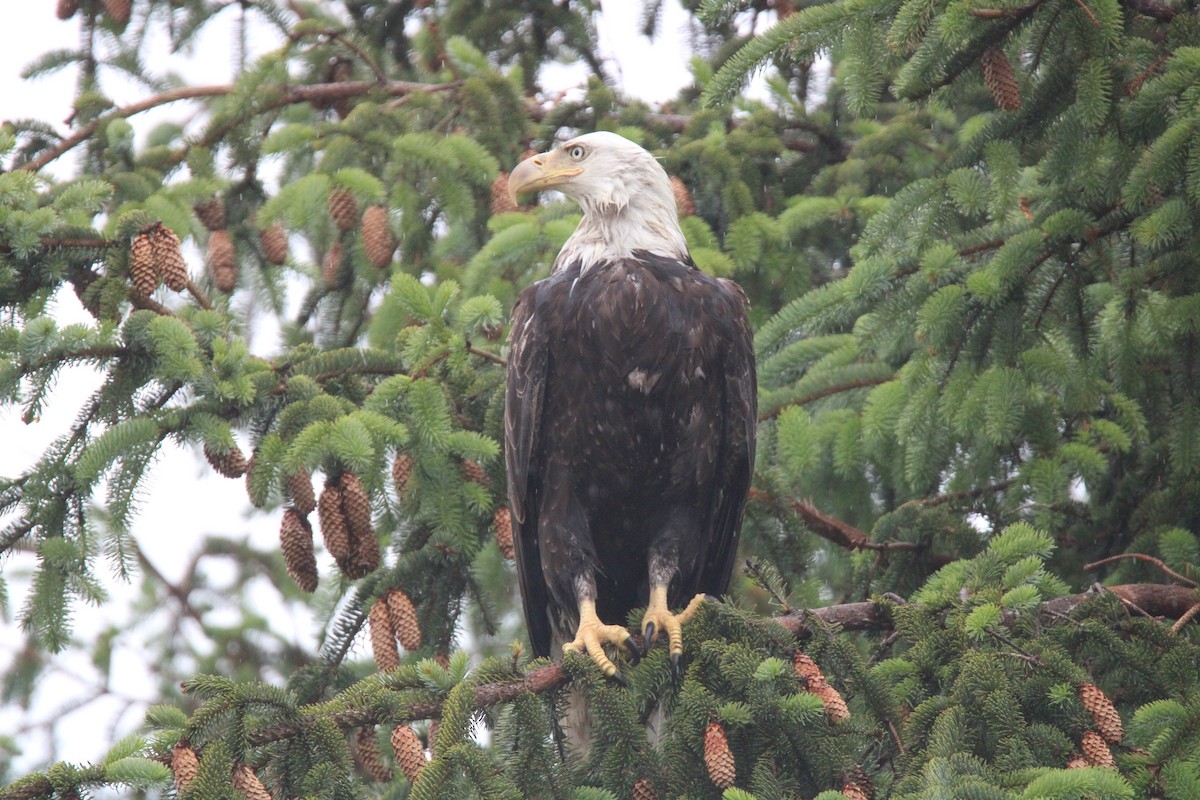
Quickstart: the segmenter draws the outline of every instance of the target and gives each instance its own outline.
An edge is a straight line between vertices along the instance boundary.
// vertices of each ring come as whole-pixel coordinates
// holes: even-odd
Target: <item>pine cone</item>
[[[652,784],[648,779],[642,778],[635,782],[633,787],[631,796],[632,800],[658,800],[658,796]]]
[[[349,190],[339,189],[331,193],[328,200],[328,207],[330,216],[339,231],[344,232],[351,230],[358,224],[359,211],[357,202],[354,196]]]
[[[491,481],[483,467],[478,462],[468,459],[464,459],[461,464],[460,470],[462,475],[465,480],[476,483],[487,488],[491,488]]]
[[[509,172],[502,170],[491,185],[490,192],[491,202],[490,206],[492,215],[514,212],[520,209],[512,199],[508,191],[508,184]]]
[[[381,558],[378,541],[371,520],[371,511],[369,498],[360,481],[353,472],[344,472],[340,479],[341,499],[343,514],[347,524],[352,547],[351,568],[347,575],[354,579],[362,577],[378,568]]]
[[[236,445],[231,447],[224,453],[219,453],[209,445],[204,445],[204,455],[214,470],[225,477],[236,479],[242,477],[247,472],[247,461]]]
[[[237,763],[233,769],[232,782],[234,786],[246,800],[272,800],[271,796],[250,766],[244,763]]]
[[[140,294],[148,297],[156,290],[159,284],[159,274],[155,266],[153,247],[150,235],[146,233],[140,233],[132,239],[130,253],[130,278],[133,288]]]
[[[307,469],[300,467],[297,471],[288,476],[286,480],[287,489],[294,507],[303,515],[311,514],[316,508],[316,500],[311,475]]]
[[[493,529],[496,542],[504,558],[508,560],[513,560],[515,556],[511,512],[507,507],[502,506],[496,509],[493,521]]]
[[[181,250],[181,242],[177,235],[169,228],[159,225],[154,233],[152,242],[155,267],[168,287],[173,291],[182,292],[187,288],[188,278],[187,266]]]
[[[388,592],[386,599],[392,627],[401,645],[409,652],[417,650],[421,647],[422,639],[422,633],[414,606],[409,597],[402,591],[398,589],[393,589]]]
[[[696,211],[696,206],[691,194],[686,185],[678,176],[671,176],[670,181],[672,189],[676,202],[678,216],[681,218],[695,215]]]
[[[382,270],[389,266],[396,248],[396,244],[389,227],[389,217],[387,208],[380,205],[371,205],[366,208],[362,216],[361,231],[365,255],[370,263],[376,268]]]
[[[379,750],[378,743],[373,726],[364,726],[356,730],[355,739],[355,750],[358,761],[363,770],[375,781],[381,783],[390,783],[393,779],[393,770],[385,763]]]
[[[817,665],[805,653],[797,653],[794,658],[794,670],[806,682],[806,691],[821,697],[827,715],[832,721],[837,722],[849,719],[850,715],[848,707],[841,695],[834,687],[830,685]]]
[[[1011,63],[1006,53],[1001,48],[991,48],[982,53],[981,62],[984,82],[997,106],[1006,111],[1016,110],[1021,105],[1020,88]]]
[[[289,508],[284,511],[280,531],[281,549],[287,570],[302,590],[311,593],[317,588],[318,575],[313,546],[313,538],[311,526],[306,517],[294,508]]]
[[[326,548],[335,559],[344,573],[352,555],[350,537],[342,508],[340,491],[336,484],[328,484],[320,495],[318,506],[318,515],[323,538]]]
[[[383,598],[378,598],[370,609],[368,619],[370,640],[373,654],[377,667],[383,673],[397,668],[400,664],[395,634],[390,615],[387,601]]]
[[[199,763],[196,752],[182,739],[173,749],[170,766],[174,776],[174,784],[178,795],[185,792],[198,775]]]
[[[120,26],[127,24],[130,20],[132,8],[132,0],[103,0],[103,5],[106,15]]]
[[[1091,766],[1087,759],[1081,755],[1077,754],[1072,754],[1066,765],[1066,769],[1072,769],[1083,768]]]
[[[58,0],[56,11],[58,19],[63,20],[68,20],[78,11],[79,5],[79,0]]]
[[[391,735],[391,744],[402,771],[409,783],[415,783],[426,764],[425,754],[418,736],[411,727],[401,724],[393,728]]]
[[[265,257],[269,263],[278,266],[283,265],[287,258],[289,248],[287,234],[282,222],[277,220],[265,228],[260,229],[258,233]]]
[[[226,215],[224,203],[219,196],[215,195],[208,200],[194,205],[193,209],[198,218],[207,230],[212,231],[226,228]]]
[[[704,760],[710,779],[717,788],[725,789],[733,786],[736,778],[736,769],[734,757],[730,749],[724,729],[719,722],[711,722],[707,727],[704,738]]]
[[[326,253],[322,265],[322,277],[324,284],[327,288],[332,289],[338,285],[342,267],[342,249],[340,241],[334,241]]]
[[[1082,685],[1079,689],[1079,696],[1082,704],[1092,717],[1097,729],[1107,742],[1117,744],[1123,739],[1123,726],[1120,716],[1111,701],[1101,689],[1092,683]]]
[[[845,776],[845,782],[846,786],[851,787],[860,792],[864,800],[874,800],[874,787],[868,775],[861,765],[856,764]],[[843,793],[847,793],[845,788],[843,788]]]
[[[869,795],[860,787],[854,783],[848,783],[843,786],[841,793],[850,800],[870,800]]]
[[[1083,734],[1081,742],[1081,749],[1089,764],[1096,767],[1105,767],[1115,769],[1116,765],[1108,745],[1100,734],[1094,731],[1088,731]]]
[[[824,676],[814,661],[803,652],[797,652],[794,657],[794,670],[798,676],[808,681],[812,681],[816,679],[823,680]]]
[[[396,454],[392,467],[392,475],[395,488],[398,496],[403,498],[411,475],[414,467],[415,463],[411,456],[401,452]]]
[[[210,232],[208,244],[208,254],[207,261],[214,284],[220,292],[230,293],[236,288],[238,273],[237,256],[235,247],[231,236],[227,230],[222,229]]]

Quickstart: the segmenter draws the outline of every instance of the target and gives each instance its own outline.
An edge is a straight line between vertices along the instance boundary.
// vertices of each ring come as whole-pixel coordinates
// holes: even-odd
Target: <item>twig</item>
[[[878,385],[893,380],[895,375],[888,375],[868,378],[861,378],[821,389],[800,397],[785,404],[759,415],[758,420],[760,422],[776,417],[789,407],[804,405],[826,397],[860,388]]]
[[[471,346],[467,347],[468,352],[472,354],[501,365],[503,366],[507,366],[507,360],[500,356],[490,352]]]
[[[1168,576],[1193,588],[1200,588],[1200,584],[1176,572],[1166,565],[1161,559],[1143,553],[1128,553],[1115,555],[1083,566],[1086,571],[1091,571],[1101,566],[1117,560],[1128,559],[1142,560],[1152,564],[1158,568]]]
[[[881,542],[871,541],[865,532],[844,521],[823,513],[808,500],[793,500],[788,503],[793,511],[801,518],[812,532],[847,549],[858,550],[890,551],[894,550],[913,551],[922,549],[922,545],[914,542],[897,541]],[[760,489],[752,488],[748,491],[750,499],[777,505],[782,502],[769,493]]]
[[[1174,634],[1178,634],[1180,630],[1190,622],[1200,611],[1200,601],[1189,608],[1172,626],[1170,631]]]
[[[1014,650],[1016,655],[1029,663],[1033,666],[1040,666],[1040,660],[1036,657],[1022,648],[1010,639],[989,626],[985,626],[984,631]]]
[[[213,308],[210,298],[191,280],[187,279],[185,288],[192,296],[200,306],[206,310],[212,310]]]

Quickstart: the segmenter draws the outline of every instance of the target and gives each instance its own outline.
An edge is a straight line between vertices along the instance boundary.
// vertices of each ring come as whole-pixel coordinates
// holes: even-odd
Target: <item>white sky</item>
[[[218,477],[193,452],[167,447],[141,494],[145,498],[133,532],[150,561],[170,580],[178,581],[202,536],[211,533],[246,539],[263,548],[277,545],[278,514],[252,513],[241,482]],[[37,721],[62,717],[56,729],[61,755],[77,763],[100,758],[107,742],[141,727],[146,702],[155,698],[155,686],[138,644],[145,632],[127,631],[120,637],[109,676],[100,675],[83,659],[57,655],[38,689],[31,718]],[[78,45],[79,19],[63,23],[56,18],[53,0],[5,4],[5,32],[0,35],[0,120],[31,117],[50,122],[64,132],[77,75],[73,68],[32,82],[19,79],[22,68],[44,52]],[[692,80],[686,62],[689,18],[674,0],[666,1],[657,41],[651,42],[638,34],[642,5],[636,0],[606,0],[599,24],[602,55],[610,62],[612,75],[627,93],[653,103],[667,101]],[[86,370],[76,370],[61,377],[52,402],[38,421],[25,426],[19,408],[0,409],[0,475],[14,477],[36,461],[46,444],[67,430],[96,378]],[[218,83],[232,79],[233,14],[206,30],[194,53],[174,55],[159,45],[147,63],[184,74],[191,83]],[[10,605],[0,625],[0,670],[6,669],[24,646],[24,637],[13,619],[24,603],[34,556],[25,554],[0,560],[0,569],[9,585]],[[136,587],[110,580],[111,602],[101,609],[75,608],[76,632],[82,639],[91,640],[95,632],[110,625],[127,628],[132,618],[128,606],[136,598]],[[18,771],[40,764],[51,752],[44,736],[20,733],[18,726],[25,717],[15,709],[0,706],[0,734],[17,734],[25,752],[17,763]],[[259,609],[288,630],[281,632],[299,645],[315,650],[316,634],[304,610],[276,608]],[[131,119],[141,135],[161,119],[187,120],[196,106],[181,105]],[[546,84],[564,90],[584,83],[583,68],[557,65],[546,72]],[[61,294],[56,313],[65,321],[90,321],[69,290]],[[106,680],[114,697],[78,711],[63,711]],[[125,103],[147,94],[137,86],[109,86],[116,102]],[[260,53],[276,45],[271,30],[250,48]],[[276,604],[275,593],[264,587],[260,602]],[[68,163],[56,166],[55,175],[69,175]],[[328,558],[320,562],[323,576],[332,572]]]

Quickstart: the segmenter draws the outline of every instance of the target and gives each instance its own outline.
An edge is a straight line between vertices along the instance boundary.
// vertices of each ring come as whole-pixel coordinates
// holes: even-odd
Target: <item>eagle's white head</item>
[[[615,133],[599,131],[575,137],[555,148],[522,161],[509,176],[508,187],[513,199],[520,192],[555,189],[577,202],[583,211],[583,219],[554,262],[556,271],[578,260],[585,270],[599,263],[627,258],[638,249],[670,258],[683,259],[687,257],[686,241],[679,225],[675,199],[668,175],[652,154],[635,143]]]

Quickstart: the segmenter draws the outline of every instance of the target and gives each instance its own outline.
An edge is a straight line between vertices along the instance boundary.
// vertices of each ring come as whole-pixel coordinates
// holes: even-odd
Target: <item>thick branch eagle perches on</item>
[[[681,627],[704,594],[723,594],[730,578],[754,458],[756,419],[756,377],[745,296],[735,283],[703,274],[689,256],[667,173],[649,152],[615,133],[595,131],[521,162],[509,177],[510,194],[554,188],[580,204],[584,217],[557,257],[551,275],[522,292],[513,310],[505,414],[505,449],[517,568],[530,641],[537,656],[546,656],[559,647],[586,651],[607,675],[620,677],[603,648],[609,643],[633,652],[633,643],[622,623],[630,610],[649,603],[642,625],[646,649],[662,631],[668,636],[672,668],[678,671],[682,645]]]

